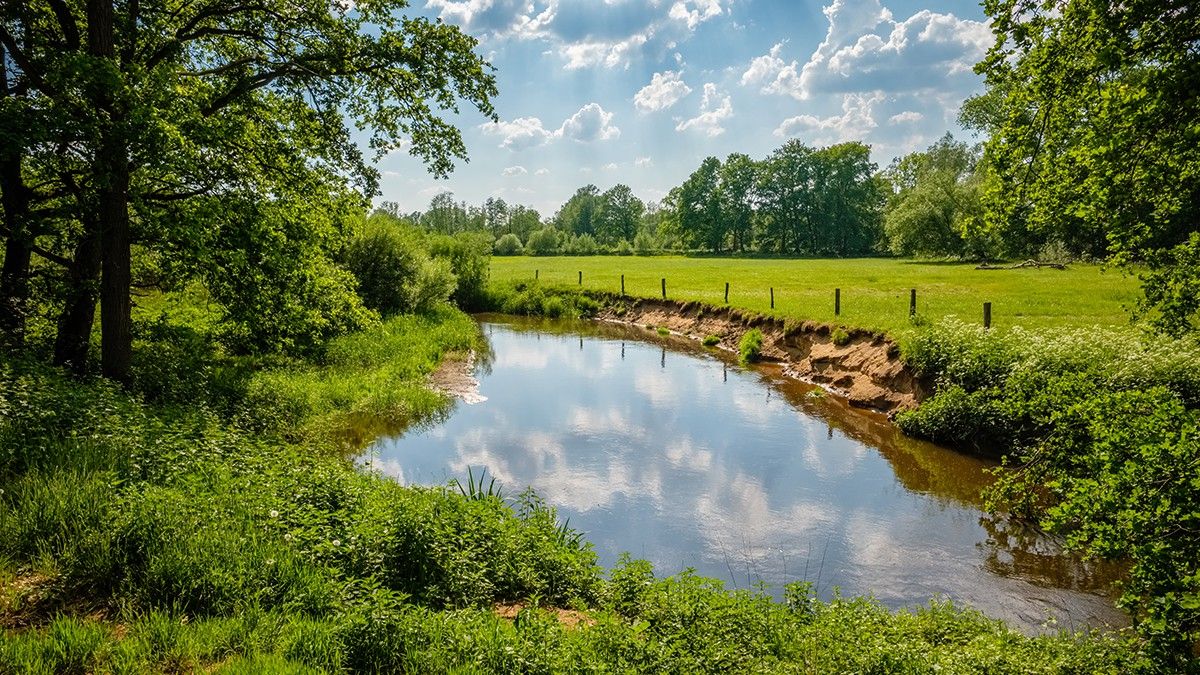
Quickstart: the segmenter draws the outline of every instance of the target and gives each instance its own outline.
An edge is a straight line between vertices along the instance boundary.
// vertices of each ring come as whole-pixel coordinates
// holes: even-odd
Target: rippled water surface
[[[511,496],[530,485],[592,542],[602,564],[611,565],[624,552],[652,561],[661,575],[691,568],[742,589],[764,581],[777,596],[786,581],[809,580],[825,598],[838,586],[844,595],[873,594],[890,607],[921,605],[936,595],[948,596],[1034,632],[1051,617],[1061,626],[1124,624],[1107,593],[1113,570],[1082,565],[1060,554],[1051,541],[984,515],[978,494],[987,482],[988,462],[902,437],[881,415],[852,409],[811,387],[783,377],[775,367],[740,369],[727,356],[645,330],[588,323],[550,323],[488,317],[481,324],[492,350],[476,364],[482,402],[457,405],[443,423],[376,440],[362,460],[405,483],[438,484],[485,468]]]

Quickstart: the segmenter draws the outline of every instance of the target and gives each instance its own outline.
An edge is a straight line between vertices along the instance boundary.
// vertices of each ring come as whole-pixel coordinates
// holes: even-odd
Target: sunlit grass
[[[909,317],[910,289],[917,289],[917,313],[928,321],[951,315],[970,322],[982,322],[983,302],[991,302],[993,327],[1023,326],[1029,328],[1129,324],[1130,310],[1140,294],[1137,279],[1119,271],[1086,264],[1071,264],[1066,270],[1044,269],[977,270],[973,264],[923,262],[889,259],[795,260],[669,257],[493,257],[492,278],[498,281],[533,280],[536,269],[542,284],[578,287],[578,273],[583,272],[583,289],[619,293],[623,274],[627,295],[652,298],[661,297],[661,279],[666,279],[668,299],[697,300],[716,305],[724,304],[725,282],[730,283],[729,305],[782,317],[831,322],[896,333],[906,330],[911,324]],[[835,289],[841,289],[841,315],[834,314]],[[773,287],[775,306],[772,311],[770,294]]]

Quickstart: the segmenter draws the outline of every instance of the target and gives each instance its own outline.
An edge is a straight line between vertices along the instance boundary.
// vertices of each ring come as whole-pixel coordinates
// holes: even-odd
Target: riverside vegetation
[[[520,207],[475,217],[445,196],[407,228],[394,205],[367,217],[381,179],[353,128],[376,158],[405,147],[439,177],[467,155],[462,133],[444,118],[472,110],[495,122],[496,75],[472,38],[450,23],[409,16],[405,0],[331,5],[325,0],[87,2],[27,0],[0,11],[0,342],[0,672],[369,671],[1195,672],[1200,630],[1200,448],[1196,382],[1200,277],[1197,7],[1192,3],[987,0],[995,44],[977,68],[988,89],[965,104],[960,121],[987,137],[979,149],[946,139],[879,172],[862,142],[817,149],[791,139],[765,160],[709,158],[657,208],[645,208],[626,186],[581,189],[551,223]],[[973,612],[936,601],[921,610],[890,612],[866,598],[819,601],[803,582],[789,587],[784,603],[685,574],[664,580],[634,559],[601,571],[588,545],[533,494],[502,496],[477,484],[410,489],[354,467],[338,453],[385,427],[433,421],[446,404],[423,380],[447,352],[478,346],[466,308],[576,317],[596,310],[597,298],[524,280],[486,284],[489,252],[549,254],[678,250],[841,256],[892,253],[970,258],[1096,258],[1140,275],[1140,295],[1115,276],[1089,277],[1066,304],[1042,303],[1082,269],[1040,283],[1027,308],[971,293],[909,321],[902,294],[914,284],[890,285],[860,311],[848,295],[842,321],[896,333],[908,363],[934,386],[932,396],[898,421],[908,432],[948,442],[968,440],[1009,459],[991,496],[992,507],[1035,521],[1086,553],[1128,562],[1123,598],[1135,630],[1028,638]],[[1065,331],[1107,321],[1113,304],[1136,304],[1143,323],[1131,329]],[[996,301],[996,331],[942,319]],[[792,307],[785,288],[780,313],[826,321],[827,296]],[[761,312],[769,285],[741,303]],[[497,602],[520,604],[514,620],[497,615]]]

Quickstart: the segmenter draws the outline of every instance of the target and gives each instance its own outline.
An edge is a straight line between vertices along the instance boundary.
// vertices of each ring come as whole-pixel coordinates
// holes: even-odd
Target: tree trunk
[[[2,204],[4,225],[7,232],[4,262],[0,274],[0,328],[14,347],[20,347],[24,341],[29,290],[28,283],[31,254],[31,244],[27,221],[30,194],[23,181],[21,149],[10,143],[0,155],[0,204]],[[0,45],[0,99],[10,97],[5,51]]]
[[[55,346],[54,364],[70,368],[76,374],[85,374],[87,367],[98,294],[101,265],[99,225],[91,218],[85,221],[85,232],[76,247],[73,263],[69,271],[69,287],[66,304],[58,321],[58,329]]]
[[[122,136],[122,112],[111,91],[101,90],[94,101],[97,107],[108,112],[108,118],[102,131],[95,165],[98,203],[97,215],[100,235],[101,273],[101,369],[104,376],[127,383],[132,359],[130,237],[128,199],[130,172],[127,146]],[[89,51],[91,55],[110,60],[115,67],[113,0],[87,0]]]

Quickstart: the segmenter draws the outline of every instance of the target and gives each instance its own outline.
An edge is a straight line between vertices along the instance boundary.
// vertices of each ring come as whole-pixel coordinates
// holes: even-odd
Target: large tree
[[[488,66],[474,51],[475,41],[450,25],[403,16],[404,0],[337,6],[322,0],[269,0],[247,3],[236,0],[34,0],[4,4],[0,27],[7,79],[20,79],[20,94],[60,117],[73,119],[79,131],[32,144],[26,136],[5,134],[3,159],[58,145],[85,160],[87,171],[78,177],[65,172],[47,177],[55,185],[78,192],[73,249],[94,241],[99,262],[103,372],[119,380],[128,376],[131,353],[130,301],[131,248],[135,240],[153,250],[175,243],[206,239],[202,234],[178,236],[177,228],[198,224],[238,200],[203,201],[195,210],[182,205],[225,194],[273,199],[314,189],[328,193],[350,188],[367,197],[377,191],[377,177],[351,136],[350,126],[369,129],[368,146],[379,154],[411,141],[410,152],[426,161],[435,174],[445,174],[466,151],[459,132],[441,117],[464,101],[491,117],[495,83]],[[5,295],[22,287],[8,279],[29,277],[25,256],[17,256],[13,271],[5,270]],[[5,216],[21,214],[22,189],[5,189]],[[6,244],[29,239],[27,227],[5,227]],[[163,213],[196,215],[175,226],[162,218]],[[3,106],[7,127],[14,107]]]
[[[602,206],[600,217],[599,240],[606,244],[614,244],[620,241],[632,242],[637,232],[638,226],[645,209],[645,204],[635,196],[628,185],[618,184],[603,193],[600,198]]]
[[[955,256],[986,257],[991,251],[971,236],[980,215],[980,191],[981,179],[976,170],[979,158],[979,150],[947,134],[925,150],[911,153],[894,161],[882,174],[891,191],[885,214],[885,226],[888,248],[894,254],[904,256]]]
[[[1104,248],[1116,262],[1148,264],[1150,272],[1144,276],[1147,305],[1159,311],[1159,325],[1175,334],[1194,329],[1200,302],[1200,141],[1200,4],[1179,1],[1133,0],[1119,3],[1097,0],[986,0],[997,42],[977,70],[986,76],[990,97],[967,109],[973,118],[989,125],[992,134],[986,153],[998,179],[987,195],[988,222],[997,229],[1022,227],[1041,240],[1060,240],[1079,249]]]

